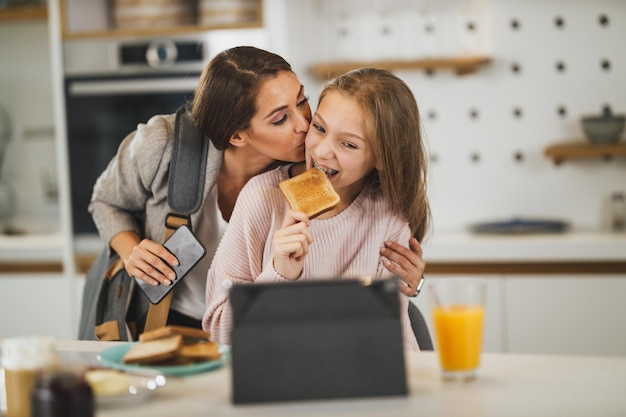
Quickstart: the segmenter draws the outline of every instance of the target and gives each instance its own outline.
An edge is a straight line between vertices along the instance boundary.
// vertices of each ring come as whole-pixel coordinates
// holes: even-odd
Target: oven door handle
[[[182,77],[178,78],[144,79],[109,80],[89,81],[69,81],[68,94],[71,96],[82,96],[123,95],[153,94],[166,93],[194,92],[198,82],[198,78],[189,78]]]

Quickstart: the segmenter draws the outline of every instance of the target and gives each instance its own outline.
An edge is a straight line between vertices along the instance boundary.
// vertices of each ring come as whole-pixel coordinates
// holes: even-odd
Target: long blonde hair
[[[320,103],[328,91],[336,91],[358,102],[365,114],[365,128],[379,169],[372,170],[367,179],[367,185],[381,191],[388,202],[392,211],[401,215],[407,219],[413,235],[421,242],[426,233],[430,220],[430,209],[426,191],[427,158],[422,137],[418,105],[409,87],[399,78],[386,70],[371,68],[360,68],[341,75],[329,81],[324,88],[320,96]]]

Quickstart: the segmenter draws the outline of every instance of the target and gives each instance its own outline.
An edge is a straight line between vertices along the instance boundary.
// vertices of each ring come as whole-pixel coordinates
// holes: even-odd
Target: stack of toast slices
[[[221,355],[218,344],[209,340],[211,333],[190,327],[169,325],[164,327],[146,332],[140,335],[139,343],[133,344],[123,357],[123,362],[127,364],[174,365],[185,365],[205,361],[220,359]]]

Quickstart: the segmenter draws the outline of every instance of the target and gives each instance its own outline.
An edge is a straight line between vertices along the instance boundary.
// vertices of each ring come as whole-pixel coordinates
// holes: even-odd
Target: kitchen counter
[[[570,232],[559,234],[516,235],[480,235],[468,233],[447,233],[435,234],[433,238],[424,242],[424,258],[428,262],[547,262],[619,261],[626,261],[626,233],[608,233]]]
[[[478,235],[461,232],[436,234],[424,242],[423,247],[428,272],[446,272],[444,266],[457,265],[492,265],[496,268],[502,269],[512,265],[523,266],[543,265],[550,269],[550,265],[573,266],[580,272],[584,272],[586,264],[594,271],[626,273],[626,233],[570,232],[559,234],[527,235]],[[49,233],[11,236],[0,236],[0,272],[12,272],[6,269],[8,265],[24,264],[29,265],[36,264],[61,265],[62,255],[63,239],[60,233]],[[102,243],[95,239],[77,242],[77,256],[80,271],[96,256]]]
[[[33,234],[4,235],[0,235],[0,263],[13,262],[45,262],[56,261],[60,262],[62,258],[63,237],[60,233],[54,232],[49,233]]]
[[[426,272],[444,274],[468,273],[487,274],[557,274],[561,273],[574,274],[626,274],[626,233],[571,232],[552,234],[508,235],[482,235],[465,232],[435,234],[431,239],[427,239],[423,244],[424,258],[427,264]]]
[[[11,235],[0,235],[0,273],[27,272],[62,272],[63,246],[63,236],[57,232],[49,233],[27,234]]]

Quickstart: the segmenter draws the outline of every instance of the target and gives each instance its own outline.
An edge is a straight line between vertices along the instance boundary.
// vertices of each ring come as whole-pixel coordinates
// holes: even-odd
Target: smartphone
[[[180,265],[172,267],[176,276],[170,285],[166,285],[160,284],[156,286],[151,285],[140,279],[136,278],[134,279],[152,304],[157,304],[166,296],[204,256],[206,253],[206,249],[187,226],[183,225],[178,228],[162,245],[178,259]]]

